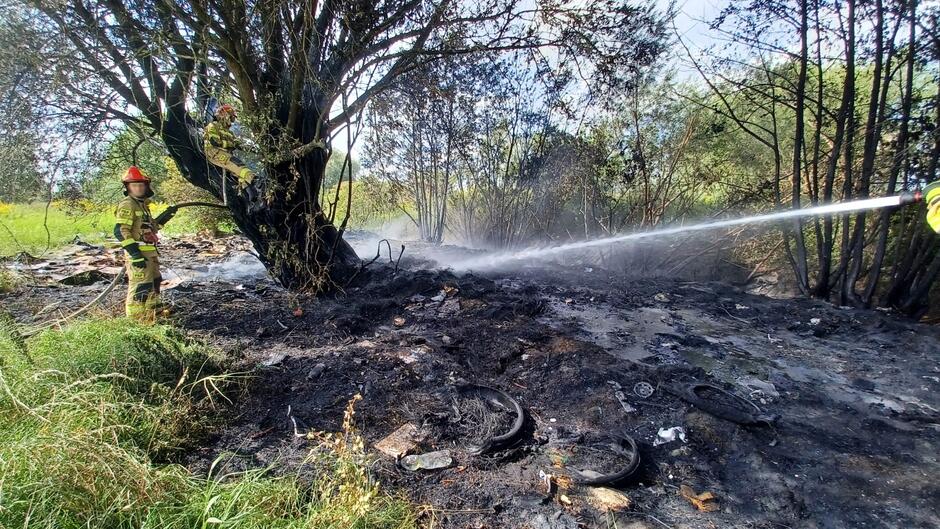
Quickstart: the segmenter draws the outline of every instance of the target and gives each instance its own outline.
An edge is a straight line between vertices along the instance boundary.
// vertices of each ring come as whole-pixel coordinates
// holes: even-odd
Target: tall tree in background
[[[712,92],[699,102],[765,146],[774,156],[773,178],[778,206],[788,190],[791,208],[884,195],[910,190],[935,178],[939,120],[935,108],[940,82],[937,66],[937,7],[921,7],[916,0],[878,0],[861,4],[853,0],[831,3],[818,0],[762,0],[748,5],[733,4],[713,23],[744,55],[726,52],[713,61],[688,53]],[[926,307],[928,291],[940,273],[940,244],[935,237],[925,237],[922,216],[887,210],[877,213],[863,212],[797,224],[783,230],[784,247],[801,292],[855,306],[890,305],[916,315]],[[781,162],[787,148],[792,155],[788,172]],[[807,250],[807,241],[815,241],[815,256]]]
[[[408,198],[407,204],[401,204],[401,209],[417,228],[420,239],[437,244],[443,241],[449,204],[457,173],[462,170],[461,157],[473,140],[475,106],[483,95],[488,61],[476,58],[470,62],[461,57],[452,57],[402,76],[394,86],[376,98],[368,114],[369,133],[365,143],[365,162],[376,177],[389,181]]]
[[[31,26],[27,17],[21,10],[0,4],[0,9],[7,8],[0,20],[0,113],[0,201],[20,202],[49,196],[46,182],[42,177],[40,159],[48,147],[42,145],[42,131],[38,125],[44,109],[32,105],[32,94],[52,89],[55,77],[43,62],[46,57],[55,50],[56,40],[43,42]]]
[[[610,0],[589,3],[577,2],[502,0],[467,2],[420,0],[198,0],[190,3],[176,0],[22,0],[43,16],[32,19],[38,30],[66,37],[75,54],[69,64],[74,74],[64,90],[89,118],[121,122],[142,134],[160,137],[186,180],[227,200],[235,221],[254,245],[268,269],[287,287],[320,289],[353,274],[359,259],[341,237],[346,221],[325,215],[319,199],[332,136],[361,115],[368,102],[403,75],[443,57],[493,51],[553,47],[560,63],[583,72],[592,88],[617,89],[633,80],[637,71],[654,62],[663,50],[663,24],[651,5]],[[202,110],[212,93],[235,98],[242,110],[241,120],[257,144],[268,187],[269,207],[256,214],[249,213],[246,201],[229,183],[224,191],[222,174],[206,161],[201,145]]]

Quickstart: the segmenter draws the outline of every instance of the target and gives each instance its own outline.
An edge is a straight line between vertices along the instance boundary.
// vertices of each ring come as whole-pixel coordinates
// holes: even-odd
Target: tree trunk
[[[845,76],[840,105],[836,118],[834,139],[824,178],[822,198],[823,203],[827,204],[832,202],[835,179],[838,164],[842,151],[843,141],[846,135],[846,124],[849,114],[854,112],[855,82],[855,0],[847,0],[847,30],[844,42],[846,59]],[[819,298],[829,299],[832,292],[832,286],[831,282],[834,242],[834,224],[831,216],[826,216],[823,220],[823,251],[820,255],[819,270],[814,295]]]
[[[861,199],[868,198],[876,158],[882,123],[884,118],[885,100],[891,77],[891,57],[893,53],[893,39],[888,43],[889,49],[886,68],[884,54],[884,21],[882,0],[876,0],[875,43],[872,83],[863,146],[861,171],[856,196]],[[842,296],[844,305],[850,303],[855,306],[864,306],[863,298],[856,291],[856,285],[863,267],[867,213],[862,211],[857,214],[849,248],[849,255],[845,278],[842,284]]]
[[[161,134],[171,156],[186,180],[211,193],[221,201],[224,195],[235,222],[247,238],[252,242],[259,257],[271,274],[285,288],[322,292],[344,284],[353,277],[360,264],[359,258],[340,232],[324,215],[317,199],[329,154],[322,149],[316,149],[299,159],[268,168],[267,174],[257,176],[275,189],[272,205],[255,214],[249,213],[245,195],[236,192],[234,176],[227,175],[223,194],[221,169],[208,163],[202,149],[202,135],[191,117],[177,108],[170,111]]]
[[[805,118],[804,114],[808,56],[808,11],[807,0],[800,0],[800,37],[801,41],[799,67],[799,71],[795,96],[795,124],[792,173],[791,204],[792,209],[798,209],[802,206],[800,198],[802,183],[802,150],[804,142]],[[802,294],[806,295],[810,293],[806,250],[802,219],[798,218],[793,221],[794,236],[796,244],[797,275],[798,285]]]
[[[902,103],[900,125],[900,130],[896,141],[895,150],[889,175],[887,194],[892,195],[896,192],[899,175],[903,172],[906,177],[909,164],[908,149],[909,126],[913,96],[913,84],[915,53],[916,0],[910,2],[908,53],[906,59],[906,68],[904,86],[902,92]],[[863,296],[863,301],[866,307],[871,307],[877,288],[888,243],[891,216],[896,210],[887,209],[881,212],[878,240],[870,268],[868,283]]]

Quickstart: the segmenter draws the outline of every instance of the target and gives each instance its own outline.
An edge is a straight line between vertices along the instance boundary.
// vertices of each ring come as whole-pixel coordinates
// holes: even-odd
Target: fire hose
[[[26,337],[32,336],[46,329],[66,322],[84,314],[101,302],[110,294],[123,279],[126,274],[125,268],[121,267],[117,274],[102,292],[91,301],[79,309],[65,316],[57,318],[29,327],[20,333],[21,336]],[[195,201],[190,201],[177,204],[168,207],[161,215],[165,215],[170,212],[167,218],[168,221],[179,209],[187,207],[199,206],[219,208],[228,208],[225,205],[207,202]]]

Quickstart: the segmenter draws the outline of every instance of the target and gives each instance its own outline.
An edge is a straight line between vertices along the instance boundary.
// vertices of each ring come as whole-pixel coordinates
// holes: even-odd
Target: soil
[[[376,261],[345,292],[317,299],[289,293],[257,272],[246,273],[242,239],[232,238],[229,252],[199,252],[199,241],[166,241],[162,260],[175,270],[217,266],[219,275],[180,274],[180,282],[166,292],[176,324],[219,347],[254,375],[248,391],[227,411],[227,425],[183,460],[194,471],[203,472],[223,453],[232,469],[271,466],[281,473],[299,469],[311,447],[295,435],[288,409],[303,429],[334,431],[341,427],[344,406],[356,393],[363,396],[356,409],[357,426],[371,446],[409,422],[418,429],[413,453],[452,448],[455,463],[446,469],[410,472],[376,451],[375,476],[384,486],[429,507],[426,521],[439,528],[553,528],[596,527],[751,528],[940,527],[940,330],[881,311],[856,310],[805,299],[770,299],[724,283],[632,278],[595,267],[548,265],[501,273],[459,275],[435,268],[431,258],[405,258],[397,265]],[[598,439],[629,434],[639,444],[641,466],[631,478],[615,486],[632,500],[631,509],[609,513],[586,500],[586,489],[560,480],[547,489],[545,476],[560,476],[582,467],[605,473],[624,463],[624,455],[591,448]],[[1,295],[2,305],[19,321],[31,323],[82,305],[103,290],[106,280],[82,287],[54,282]],[[517,442],[493,452],[473,456],[465,446],[508,424],[503,412],[467,402],[453,406],[456,387],[475,383],[504,390],[521,404],[527,417]],[[776,421],[746,427],[710,414],[682,399],[687,386],[694,383],[709,383],[752,401]],[[678,493],[681,485],[716,496],[716,512],[701,512]],[[660,428],[683,426],[687,438],[653,446]],[[102,310],[120,313],[122,291],[109,296]],[[646,381],[655,389],[647,399],[633,393],[634,385]]]

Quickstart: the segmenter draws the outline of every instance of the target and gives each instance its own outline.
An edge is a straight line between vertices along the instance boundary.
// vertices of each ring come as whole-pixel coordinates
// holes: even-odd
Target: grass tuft
[[[21,276],[15,272],[5,267],[0,262],[0,294],[5,293],[12,292],[24,284],[24,282]]]

